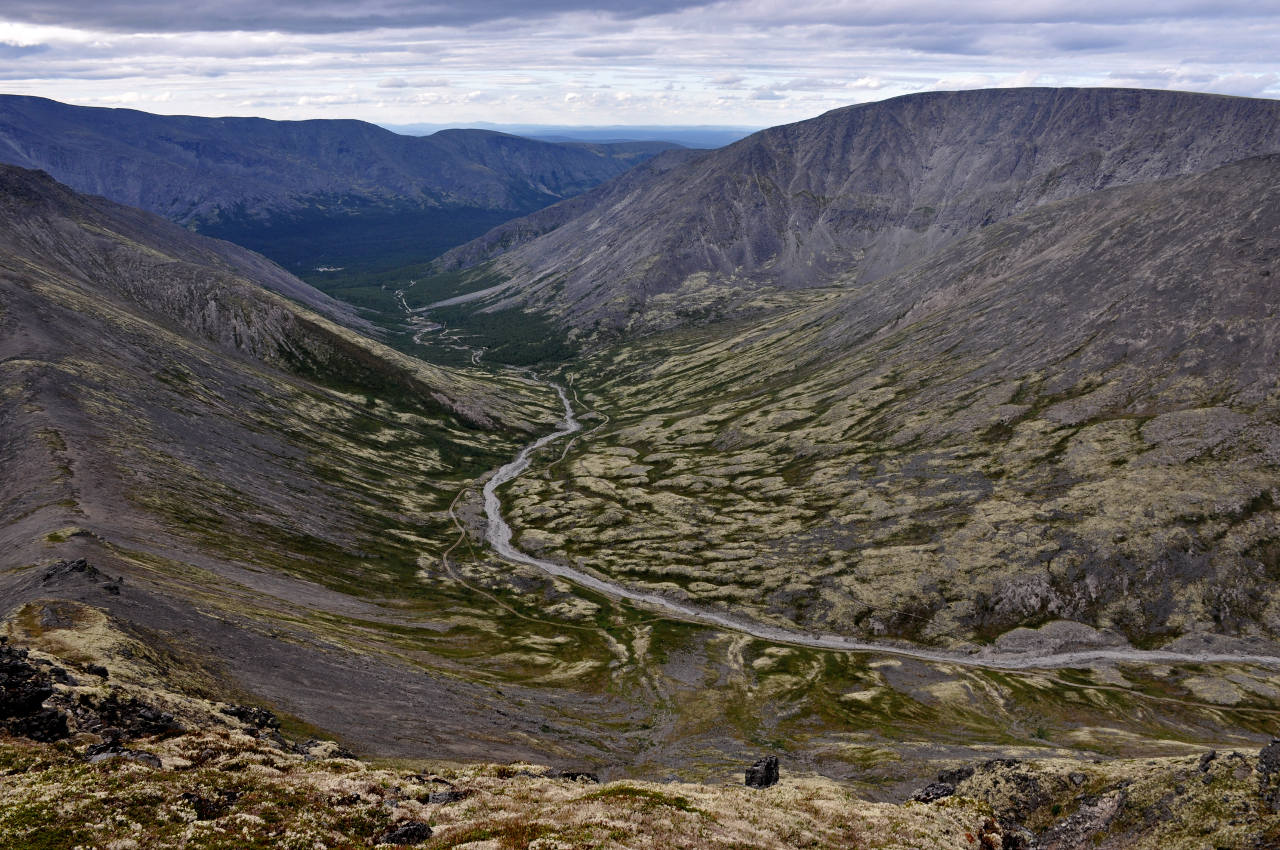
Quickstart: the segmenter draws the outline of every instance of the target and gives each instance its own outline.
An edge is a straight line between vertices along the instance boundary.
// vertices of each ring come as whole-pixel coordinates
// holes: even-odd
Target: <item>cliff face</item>
[[[550,311],[572,326],[646,324],[647,304],[655,295],[718,286],[740,289],[863,284],[911,264],[965,234],[1040,205],[1110,187],[1199,172],[1241,158],[1280,150],[1280,102],[1161,91],[1090,89],[1003,89],[914,95],[837,110],[811,120],[763,131],[731,146],[637,180],[628,178],[592,193],[593,204],[563,222],[555,208],[505,228],[539,236],[502,252],[465,245],[442,260],[452,267],[501,254],[494,267],[512,280],[506,293],[512,301]]]

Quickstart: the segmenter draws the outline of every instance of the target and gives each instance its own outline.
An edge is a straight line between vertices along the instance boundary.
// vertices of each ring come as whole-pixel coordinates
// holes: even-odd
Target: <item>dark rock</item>
[[[279,729],[280,721],[272,712],[258,707],[233,704],[219,710],[224,714],[238,719],[260,729]]]
[[[89,664],[84,667],[85,672],[92,675],[98,676],[104,679],[109,678],[109,670],[104,666],[96,664]]]
[[[986,818],[979,832],[979,846],[985,850],[1003,850],[1003,828],[994,818]]]
[[[61,711],[44,707],[43,702],[53,695],[52,676],[29,661],[27,651],[6,645],[0,645],[0,726],[12,734],[43,742],[59,740],[70,736],[67,719]]]
[[[1087,781],[1088,777],[1084,774],[1079,772],[1073,772],[1068,774],[1068,779],[1074,786],[1078,787],[1084,785]]]
[[[1202,772],[1208,772],[1210,763],[1217,758],[1216,750],[1210,750],[1201,756],[1198,763],[1198,769]]]
[[[598,775],[592,772],[582,771],[566,771],[554,770],[546,774],[549,778],[558,778],[576,782],[599,783]]]
[[[38,710],[53,692],[49,676],[27,660],[27,651],[7,647],[0,647],[0,718],[20,717]]]
[[[12,734],[39,742],[46,743],[68,738],[70,734],[66,715],[60,711],[46,708],[42,708],[23,717],[11,719],[4,725]]]
[[[1275,773],[1280,773],[1280,739],[1274,739],[1259,751],[1257,770],[1266,776]]]
[[[1004,831],[1002,838],[1002,850],[1037,850],[1039,845],[1034,834],[1029,829],[1019,824],[1005,823],[1001,825]]]
[[[911,799],[919,802],[930,803],[940,799],[946,798],[954,795],[956,791],[955,786],[949,783],[941,782],[934,782],[917,791],[912,795]]]
[[[132,697],[122,697],[114,693],[104,698],[95,700],[87,695],[82,695],[76,712],[83,728],[107,737],[107,729],[116,730],[115,738],[130,739],[165,734],[176,734],[185,730],[171,715]]]
[[[768,787],[777,783],[779,776],[779,763],[776,756],[766,756],[758,760],[745,771],[745,784],[750,787]]]
[[[195,812],[197,820],[207,821],[216,819],[227,813],[232,805],[239,797],[238,792],[222,791],[211,797],[191,792],[183,793],[179,798],[191,804]]]
[[[1268,806],[1273,811],[1280,811],[1280,739],[1273,739],[1269,744],[1261,749],[1258,758],[1257,770],[1259,774],[1259,793]]]
[[[431,792],[428,796],[426,802],[430,804],[436,804],[443,805],[464,800],[474,795],[474,790],[469,789],[448,790]]]
[[[957,786],[965,780],[973,776],[975,772],[975,768],[971,766],[967,766],[939,772],[937,779],[938,782]]]
[[[432,837],[432,829],[428,824],[418,821],[408,821],[387,832],[378,839],[378,843],[401,845],[416,845]]]
[[[112,744],[92,745],[86,752],[86,761],[91,764],[96,764],[115,759],[123,759],[147,765],[157,769],[162,767],[161,760],[153,754],[121,747]]]
[[[42,579],[43,583],[48,583],[58,578],[78,574],[89,579],[95,580],[104,575],[97,568],[89,564],[86,559],[82,558],[70,561],[60,560],[49,566]]]

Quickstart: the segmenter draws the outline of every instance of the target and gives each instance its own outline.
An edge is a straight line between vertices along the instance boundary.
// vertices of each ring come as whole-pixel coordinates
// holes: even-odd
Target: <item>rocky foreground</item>
[[[747,778],[767,787],[622,781],[599,785],[593,776],[527,764],[368,763],[332,742],[316,740],[263,708],[227,702],[92,607],[24,608],[7,625],[0,660],[0,844],[8,848],[319,848],[393,846],[496,848],[854,847],[859,848],[1262,848],[1280,845],[1280,742],[1253,753],[1207,751],[1177,758],[1098,761],[1001,759],[945,766],[935,781],[901,802],[870,802],[826,778],[797,775],[762,761]]]

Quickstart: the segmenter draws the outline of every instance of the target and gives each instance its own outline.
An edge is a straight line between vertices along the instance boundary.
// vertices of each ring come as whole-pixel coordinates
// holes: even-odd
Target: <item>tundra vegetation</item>
[[[1133,130],[1109,159],[1074,148],[1036,161],[1026,192],[947,196],[936,160],[901,174],[922,192],[890,205],[884,193],[801,185],[769,172],[835,124],[886,133],[892,123],[842,113],[710,154],[659,156],[619,180],[501,229],[429,266],[318,272],[314,281],[367,310],[356,312],[249,253],[15,168],[0,170],[0,481],[0,591],[14,683],[43,699],[2,720],[0,840],[18,846],[370,846],[404,828],[437,847],[999,846],[1228,847],[1276,844],[1278,681],[1266,663],[1144,660],[1136,648],[1275,656],[1280,622],[1275,480],[1280,462],[1280,333],[1271,296],[1280,255],[1279,161],[1255,144],[1186,129],[1178,158],[1142,158],[1150,133]],[[522,550],[676,601],[774,626],[880,641],[884,652],[830,652],[695,624],[496,558],[484,544],[485,475],[557,421],[560,403],[547,379],[566,385],[585,429],[536,453],[531,470],[499,491]],[[693,169],[731,196],[726,221],[676,218],[673,250],[555,253],[592,228],[649,227]],[[804,218],[787,250],[734,230],[761,197]],[[1101,647],[1120,654],[1074,666],[1007,671],[964,661]],[[843,260],[825,248],[837,223],[885,227]],[[766,753],[782,758],[782,782],[768,789],[741,788],[742,768]],[[1213,100],[1243,127],[1268,127],[1271,106]],[[1160,121],[1180,104],[1133,96]],[[1035,110],[1091,99],[1035,93]],[[897,650],[925,647],[953,658],[917,658]]]

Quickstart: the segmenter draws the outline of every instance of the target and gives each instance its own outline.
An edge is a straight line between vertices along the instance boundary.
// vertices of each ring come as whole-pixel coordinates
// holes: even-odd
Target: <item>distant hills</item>
[[[1165,91],[1037,88],[927,93],[835,110],[811,120],[762,131],[732,145],[649,173],[647,180],[633,174],[562,205],[511,222],[441,257],[441,270],[457,270],[495,259],[490,273],[510,280],[504,301],[554,313],[566,326],[611,328],[665,326],[717,314],[714,305],[755,289],[862,285],[913,263],[968,233],[1037,206],[1110,187],[1199,172],[1243,157],[1280,151],[1280,102]]]
[[[554,144],[485,130],[447,130],[422,138],[407,137],[361,121],[329,120],[286,122],[252,118],[210,118],[154,115],[133,110],[78,107],[36,97],[0,96],[0,161],[45,171],[73,188],[156,213],[188,227],[246,245],[297,271],[323,266],[425,260],[513,216],[522,215],[589,189],[672,145],[660,142]]]
[[[702,149],[718,148],[739,140],[759,129],[755,127],[711,125],[613,125],[599,126],[577,125],[501,124],[478,122],[473,127],[553,142],[590,142],[601,143],[625,141],[658,141],[675,143],[686,147]],[[383,124],[388,129],[403,134],[421,136],[447,129],[447,125],[419,123],[415,124]]]

